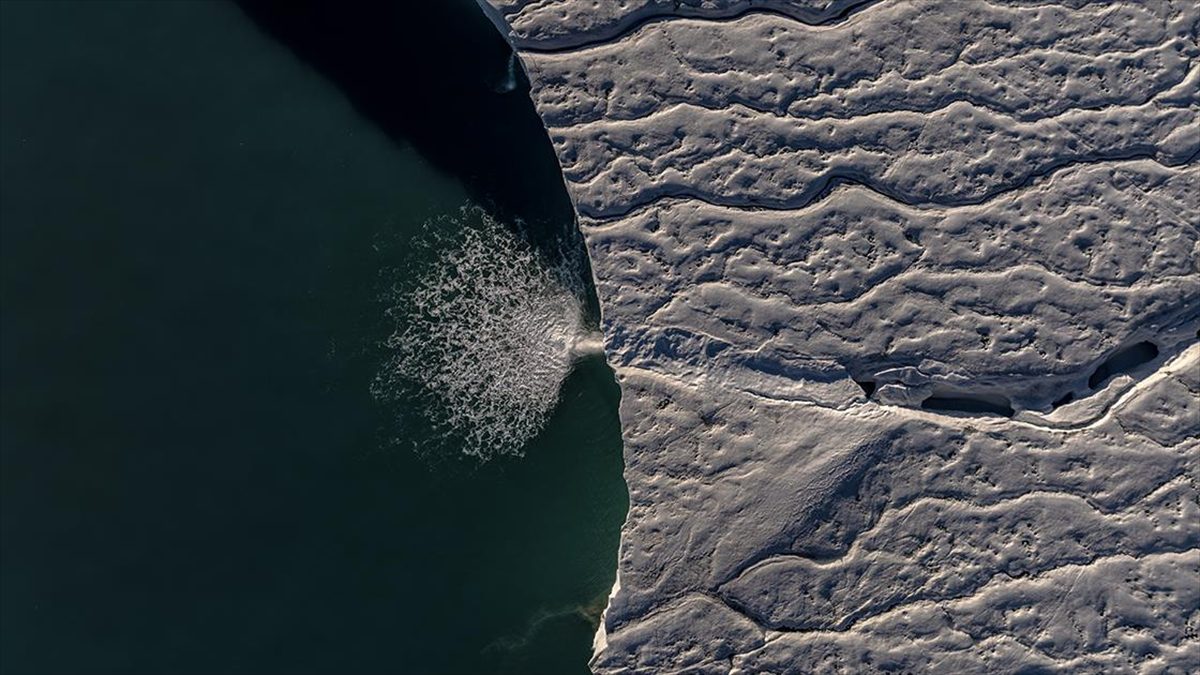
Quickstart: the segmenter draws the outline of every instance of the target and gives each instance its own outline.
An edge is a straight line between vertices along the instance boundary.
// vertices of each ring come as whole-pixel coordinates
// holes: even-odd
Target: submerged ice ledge
[[[1200,659],[1195,610],[1200,604],[1200,513],[1195,477],[1200,469],[1200,64],[1200,8],[1189,2],[899,2],[685,0],[681,3],[493,0],[484,9],[517,47],[585,233],[604,316],[605,351],[621,382],[626,479],[632,501],[619,552],[619,576],[597,637],[596,672],[1008,672],[1038,668],[1115,672],[1183,671]]]

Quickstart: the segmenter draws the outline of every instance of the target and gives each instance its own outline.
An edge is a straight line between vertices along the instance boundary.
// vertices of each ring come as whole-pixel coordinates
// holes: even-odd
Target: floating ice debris
[[[515,51],[509,54],[503,76],[493,89],[497,93],[508,93],[514,91],[517,86],[517,56]]]
[[[377,393],[395,392],[400,381],[419,390],[422,415],[441,439],[453,439],[466,454],[485,461],[497,455],[520,455],[523,447],[540,429],[557,404],[560,385],[569,373],[576,357],[599,349],[585,322],[580,278],[568,262],[553,264],[480,208],[467,206],[449,224],[443,219],[430,224],[424,245],[436,247],[433,260],[411,286],[397,293],[390,313],[398,328],[386,343],[392,357],[377,382]],[[437,234],[449,230],[459,230],[456,234]]]

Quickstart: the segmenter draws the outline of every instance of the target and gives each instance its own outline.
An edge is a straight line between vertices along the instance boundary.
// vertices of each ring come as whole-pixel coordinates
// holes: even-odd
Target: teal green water
[[[0,402],[0,671],[7,673],[484,673],[586,673],[594,625],[614,575],[618,532],[627,504],[621,469],[616,385],[601,358],[583,360],[563,384],[560,404],[523,456],[487,462],[423,463],[412,448],[440,442],[406,420],[405,401],[373,398],[370,385],[387,360],[387,287],[422,269],[411,244],[425,222],[480,200],[485,177],[456,174],[445,161],[382,131],[334,82],[260,29],[235,6],[221,3],[0,3]],[[386,64],[403,87],[403,69],[425,64]],[[529,132],[513,142],[544,145],[544,137]],[[547,191],[563,189],[532,169]]]

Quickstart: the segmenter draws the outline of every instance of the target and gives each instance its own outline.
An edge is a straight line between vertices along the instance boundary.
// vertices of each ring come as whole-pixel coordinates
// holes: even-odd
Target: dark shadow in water
[[[574,215],[550,141],[529,97],[529,83],[512,57],[511,48],[473,0],[434,0],[419,3],[401,2],[342,3],[329,0],[236,0],[239,7],[265,33],[290,50],[340,90],[355,109],[394,142],[413,148],[438,170],[461,181],[473,200],[506,224],[521,219],[532,244],[554,259],[565,253],[584,263],[582,278],[590,317],[598,317],[598,305]],[[570,531],[594,531],[599,539],[624,517],[571,523],[569,528],[541,523],[545,496],[529,495],[525,510],[531,532],[541,529],[549,547],[560,546],[566,553],[520,548],[527,541],[518,527],[508,537],[490,532],[500,518],[480,518],[478,534],[468,524],[448,535],[476,542],[493,552],[478,559],[490,569],[476,573],[481,581],[460,584],[462,593],[477,595],[481,615],[499,613],[486,605],[504,594],[485,591],[508,579],[517,584],[539,561],[597,555],[569,539]],[[478,616],[464,622],[459,655],[423,657],[407,664],[420,670],[426,661],[475,673],[486,667],[489,672],[569,672],[586,669],[576,644],[583,619],[573,610],[564,616],[527,628],[512,626],[516,649],[497,648],[476,657],[473,639],[485,622]],[[515,465],[500,463],[475,468],[474,500],[506,506],[496,513],[522,513],[522,507],[512,507],[523,485],[570,481],[589,456],[556,450],[537,452]],[[618,393],[607,363],[597,360],[579,365],[562,389],[563,409],[574,410],[570,424],[552,421],[533,446],[564,446],[586,436],[598,440],[620,434],[616,417],[604,419],[603,430],[582,428],[578,407],[599,392],[607,392],[606,406],[615,411]],[[594,479],[576,490],[595,493],[596,504],[613,502],[609,478],[620,475],[619,451],[615,463],[597,454]],[[430,480],[449,489],[462,489],[455,467],[441,466]],[[574,590],[555,589],[552,571],[531,572],[548,582],[547,595],[571,597]],[[381,493],[389,491],[394,470],[383,470]],[[405,437],[401,430],[387,428],[384,436]],[[502,540],[511,551],[501,552],[492,537]],[[386,522],[368,530],[386,531]],[[430,641],[431,652],[438,651],[437,640]]]
[[[271,47],[226,3],[0,3],[0,229],[0,303],[4,308],[0,392],[0,673],[585,673],[591,634],[584,620],[571,614],[528,632],[525,617],[591,601],[609,588],[625,494],[620,475],[617,385],[598,358],[580,365],[562,388],[563,406],[523,461],[486,466],[476,477],[429,475],[412,456],[367,455],[381,416],[367,390],[379,362],[373,345],[387,333],[372,294],[379,267],[400,262],[372,252],[382,229],[405,241],[426,217],[457,208],[460,192],[443,188],[346,111],[336,95]],[[547,140],[524,93],[492,94],[506,64],[506,47],[471,3],[251,5],[248,11],[333,82],[376,126],[465,180],[482,202],[569,231],[573,220]],[[482,651],[508,634],[531,641],[520,653]]]
[[[507,74],[511,48],[473,0],[436,0],[425,2],[340,3],[327,0],[237,0],[240,7],[259,26],[338,86],[355,107],[394,140],[410,144],[439,169],[462,179],[477,200],[505,218],[520,216],[536,227],[562,228],[573,223],[573,213],[551,145],[528,96],[528,84],[517,65],[517,83],[512,91],[498,92]]]

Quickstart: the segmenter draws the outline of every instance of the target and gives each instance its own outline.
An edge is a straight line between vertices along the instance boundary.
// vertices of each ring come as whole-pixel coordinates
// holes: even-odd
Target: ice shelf
[[[604,348],[622,386],[621,414],[631,506],[619,549],[619,577],[601,626],[592,667],[597,673],[1188,672],[1200,665],[1200,344],[1200,86],[1199,5],[1189,0],[1144,3],[1077,0],[906,1],[796,0],[488,0],[485,9],[517,49],[585,234],[603,312]]]

